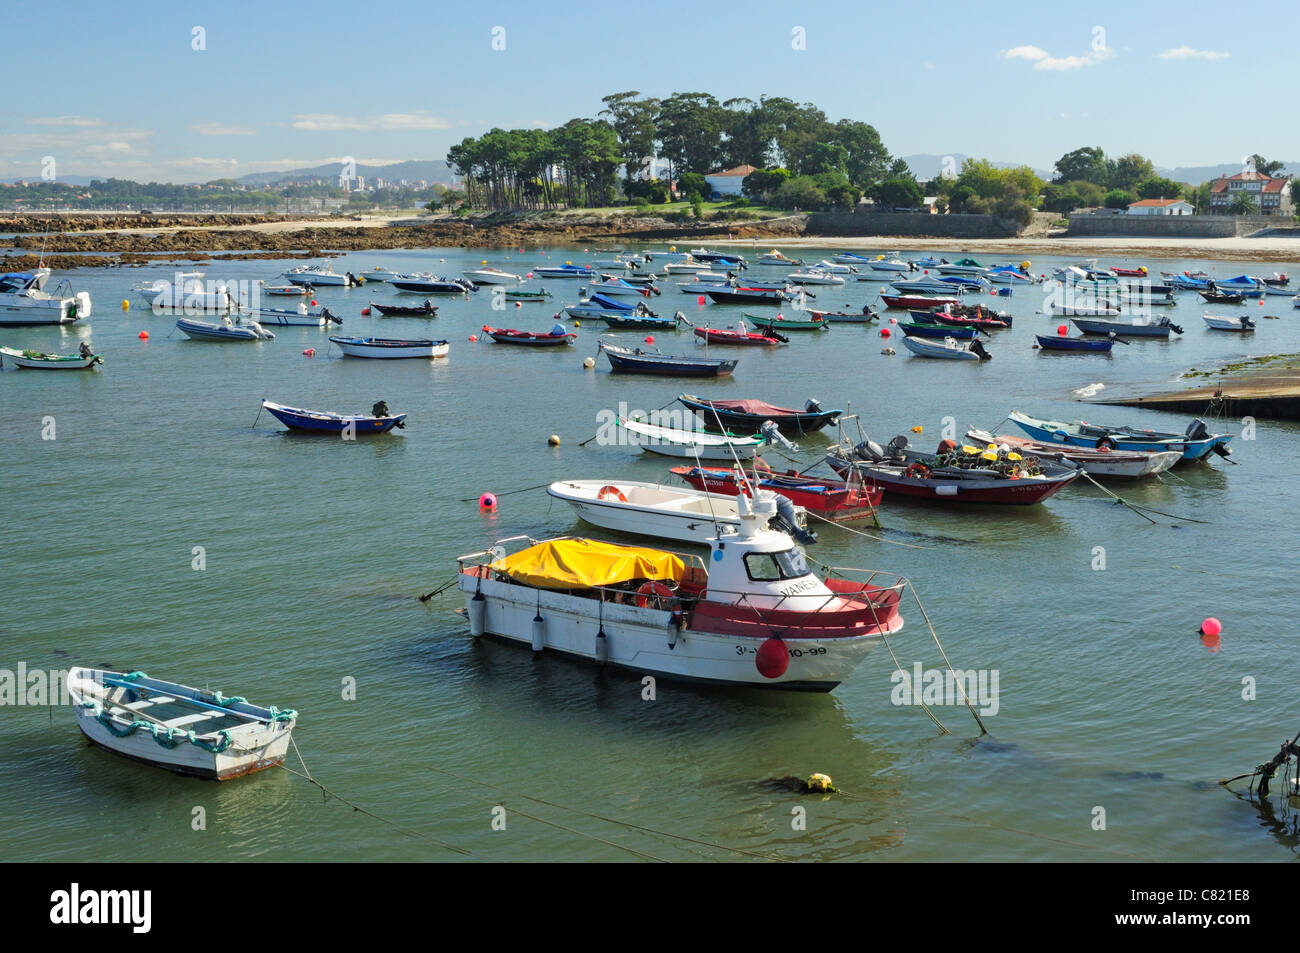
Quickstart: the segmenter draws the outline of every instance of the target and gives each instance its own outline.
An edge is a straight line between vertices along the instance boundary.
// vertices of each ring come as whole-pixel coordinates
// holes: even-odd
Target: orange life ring
[[[604,500],[613,497],[617,498],[621,502],[627,503],[627,498],[623,492],[617,487],[612,485],[605,485],[598,490],[597,499]]]
[[[672,589],[660,582],[645,582],[638,588],[635,602],[637,607],[644,608],[649,604],[651,595],[657,597],[662,605],[665,601],[673,599]]]

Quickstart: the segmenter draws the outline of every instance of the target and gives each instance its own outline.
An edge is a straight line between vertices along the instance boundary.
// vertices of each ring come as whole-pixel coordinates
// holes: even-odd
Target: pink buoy
[[[317,306],[317,302],[314,298],[310,303],[312,307],[316,307]]]
[[[654,338],[652,335],[648,335],[645,339],[645,344],[654,344]]]
[[[763,677],[771,679],[778,678],[787,671],[789,664],[789,651],[781,639],[774,637],[769,637],[760,646],[757,651],[755,660],[756,668]]]
[[[495,510],[497,507],[497,500],[494,494],[485,491],[480,497],[479,502],[481,510]]]
[[[700,295],[697,300],[699,305],[705,305],[705,296]]]
[[[303,355],[309,357],[313,357],[315,353],[314,348],[309,348],[302,351]]]
[[[896,317],[890,317],[889,322],[891,324],[897,324],[898,322]]]
[[[372,310],[368,307],[361,310],[362,316],[370,316]]]
[[[1068,336],[1068,325],[1062,324],[1058,325],[1057,332],[1059,336]]]
[[[1201,623],[1200,634],[1213,637],[1221,635],[1222,627],[1220,621],[1214,617],[1208,617]]]
[[[880,336],[887,338],[891,336],[891,332],[889,328],[881,328],[880,331]]]
[[[140,331],[138,336],[140,340],[144,341],[149,339],[149,335],[147,331]]]

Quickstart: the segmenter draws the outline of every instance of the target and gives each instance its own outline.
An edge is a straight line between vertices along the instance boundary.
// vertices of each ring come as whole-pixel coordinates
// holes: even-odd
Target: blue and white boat
[[[430,359],[447,357],[450,347],[449,342],[445,340],[417,339],[387,339],[371,337],[354,337],[332,336],[328,340],[340,347],[344,355],[351,357],[377,359]]]
[[[1219,293],[1234,294],[1241,294],[1252,297],[1263,296],[1265,283],[1260,279],[1249,276],[1243,274],[1226,280],[1214,280],[1214,284]]]
[[[845,252],[832,258],[833,262],[855,265],[870,265],[872,259],[852,253]]]
[[[962,341],[950,335],[946,336],[941,340],[937,339],[931,340],[906,335],[902,340],[906,348],[914,354],[921,357],[954,360],[979,361],[992,359],[990,355],[978,339]]]
[[[317,327],[324,327],[331,323],[342,325],[343,320],[335,315],[326,308],[310,309],[304,304],[297,309],[258,308],[240,311],[241,321],[251,320],[263,325]]]
[[[376,402],[370,415],[353,414],[349,415],[294,408],[264,399],[261,406],[290,429],[321,433],[349,433],[357,435],[385,433],[394,428],[403,428],[407,414],[390,414],[384,401]]]
[[[964,289],[979,289],[989,287],[992,282],[984,276],[968,275],[947,275],[936,279],[940,282]]]
[[[249,320],[234,324],[227,315],[220,323],[205,322],[186,318],[178,319],[175,326],[193,340],[206,341],[249,341],[274,339],[275,335],[261,326],[258,322]]]
[[[549,279],[576,279],[580,278],[589,279],[597,276],[598,272],[589,265],[575,265],[566,262],[563,266],[541,266],[533,268],[533,275],[538,278]]]
[[[1231,452],[1227,446],[1232,434],[1212,434],[1202,419],[1194,419],[1183,434],[1146,430],[1136,428],[1095,425],[1080,421],[1069,423],[1036,418],[1014,410],[1007,418],[1034,439],[1052,443],[1094,448],[1104,447],[1114,450],[1152,452],[1181,451],[1183,462],[1201,459],[1211,452],[1227,457]]]
[[[595,282],[587,288],[579,288],[580,293],[588,292],[611,296],[642,298],[660,294],[660,290],[652,285],[641,285],[628,282],[621,278],[610,276],[599,282]]]
[[[574,318],[602,318],[608,316],[644,316],[653,318],[659,316],[646,307],[643,301],[632,303],[606,296],[601,293],[594,293],[589,298],[581,300],[578,304],[565,307],[564,311]]]

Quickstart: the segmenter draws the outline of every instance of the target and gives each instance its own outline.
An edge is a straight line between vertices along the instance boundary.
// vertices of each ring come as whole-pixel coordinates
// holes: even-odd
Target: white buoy
[[[590,357],[586,357],[583,362],[583,367],[586,369],[593,369],[595,366],[595,362],[594,358]]]
[[[603,664],[607,661],[608,655],[608,639],[602,625],[597,634],[595,650],[595,656],[597,661]]]
[[[469,603],[468,610],[470,633],[473,637],[478,637],[484,634],[485,629],[486,600],[479,591]]]
[[[538,612],[532,621],[531,648],[536,653],[540,653],[544,647],[545,629],[545,621]]]

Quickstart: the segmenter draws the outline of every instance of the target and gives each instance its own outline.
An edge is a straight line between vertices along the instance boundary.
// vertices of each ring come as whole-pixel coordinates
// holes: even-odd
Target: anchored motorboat
[[[458,557],[458,586],[465,597],[470,634],[496,637],[546,651],[659,676],[711,683],[827,692],[843,681],[878,643],[904,626],[898,606],[907,581],[893,574],[837,568],[824,578],[812,572],[791,536],[766,526],[776,512],[776,500],[736,496],[739,528],[711,538],[708,564],[698,557],[579,538],[504,540],[489,550]],[[508,554],[507,546],[525,547]]]

